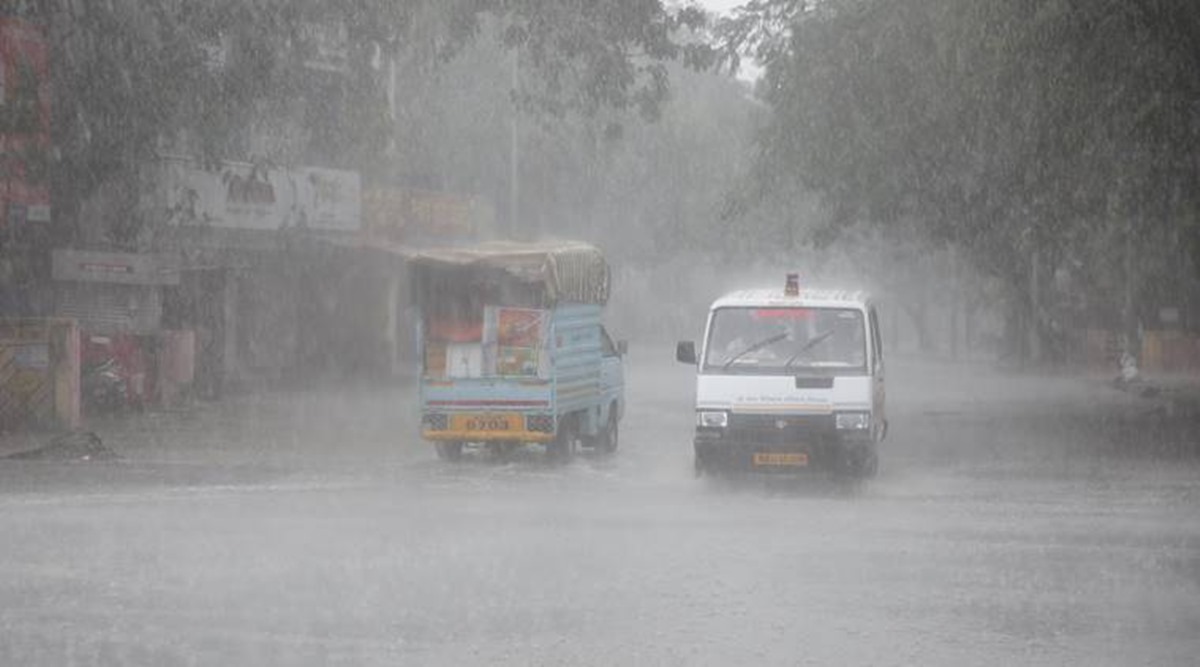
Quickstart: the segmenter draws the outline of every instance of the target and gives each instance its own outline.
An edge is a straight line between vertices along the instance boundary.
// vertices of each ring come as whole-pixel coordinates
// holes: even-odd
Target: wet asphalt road
[[[500,462],[480,455],[455,466],[440,463],[413,438],[413,395],[406,389],[354,389],[277,394],[95,426],[121,458],[120,462],[0,462],[0,665],[654,664],[907,665],[1193,665],[1200,655],[1200,468],[1194,456],[1161,451],[1127,416],[1144,412],[1143,401],[1084,381],[1003,376],[980,368],[893,362],[888,384],[892,426],[877,481],[855,488],[825,478],[698,480],[691,475],[691,370],[667,363],[668,348],[635,349],[620,453],[613,458],[580,457],[566,466],[549,465],[533,450]]]

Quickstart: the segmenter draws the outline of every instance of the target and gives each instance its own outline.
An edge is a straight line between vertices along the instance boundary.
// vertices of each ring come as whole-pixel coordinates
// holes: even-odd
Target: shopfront
[[[176,397],[192,379],[188,370],[193,353],[194,337],[192,331],[169,331],[164,329],[162,320],[164,290],[181,284],[178,258],[168,254],[143,254],[64,249],[51,252],[56,316],[76,322],[80,331],[81,391],[85,412],[137,408]]]

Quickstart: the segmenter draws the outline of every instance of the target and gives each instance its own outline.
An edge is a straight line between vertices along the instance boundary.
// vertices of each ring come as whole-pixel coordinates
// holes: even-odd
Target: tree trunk
[[[919,352],[926,353],[930,352],[934,349],[929,332],[927,318],[927,305],[923,300],[916,303],[907,303],[904,307],[904,311],[908,316],[913,325],[917,338]]]
[[[957,361],[960,353],[959,344],[959,338],[960,334],[959,325],[959,308],[956,298],[951,304],[949,310],[949,329],[950,355],[952,360]]]
[[[898,350],[900,341],[900,319],[898,315],[898,310],[893,304],[889,304],[888,311],[889,329],[889,339],[888,344],[890,350]]]
[[[1001,346],[1001,357],[1004,362],[1020,368],[1028,364],[1031,358],[1030,350],[1033,337],[1030,332],[1031,317],[1028,291],[1021,285],[1010,285],[1010,293],[1005,306],[1003,338]]]
[[[964,346],[966,358],[970,359],[974,352],[975,330],[974,316],[976,308],[972,303],[968,302],[963,304],[963,312]]]
[[[1124,294],[1122,311],[1123,329],[1123,352],[1129,355],[1135,360],[1140,360],[1140,337],[1138,329],[1138,321],[1135,305],[1136,282],[1135,224],[1131,215],[1126,222],[1124,256]]]
[[[1046,354],[1043,342],[1041,320],[1042,301],[1041,296],[1041,253],[1035,249],[1030,257],[1030,273],[1028,295],[1028,304],[1025,321],[1025,327],[1028,343],[1028,357],[1023,360],[1038,363],[1046,362]]]

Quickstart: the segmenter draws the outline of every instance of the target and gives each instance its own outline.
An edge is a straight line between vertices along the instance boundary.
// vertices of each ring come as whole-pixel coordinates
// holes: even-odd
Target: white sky
[[[746,4],[747,0],[693,0],[699,5],[708,10],[723,13],[727,13],[734,8]],[[753,81],[761,75],[762,69],[746,57],[743,61],[737,78],[749,81]]]
[[[746,0],[696,0],[699,5],[711,11],[726,12],[735,7],[740,5],[745,4]]]

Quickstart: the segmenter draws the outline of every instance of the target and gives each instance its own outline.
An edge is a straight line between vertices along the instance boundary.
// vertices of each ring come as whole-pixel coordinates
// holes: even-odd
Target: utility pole
[[[519,47],[514,46],[511,50],[511,88],[510,92],[512,108],[510,155],[510,187],[509,236],[513,238],[517,237],[521,231],[519,223],[519,198],[520,194],[519,179],[519,120],[520,110],[519,87]]]
[[[959,341],[960,337],[959,322],[959,316],[960,304],[963,300],[961,292],[962,288],[962,281],[955,247],[951,244],[948,248],[947,256],[949,265],[949,271],[953,286],[949,303],[949,325],[950,355],[952,361],[959,361]]]
[[[1138,334],[1137,319],[1135,309],[1135,270],[1134,221],[1133,216],[1127,216],[1125,224],[1124,273],[1125,280],[1123,305],[1124,351],[1136,360],[1140,357],[1140,348],[1138,344]]]
[[[1042,311],[1043,307],[1042,298],[1043,283],[1042,270],[1042,255],[1040,247],[1035,245],[1030,257],[1029,312],[1026,327],[1029,355],[1025,361],[1040,364],[1046,361],[1046,352],[1043,347],[1042,332]]]

